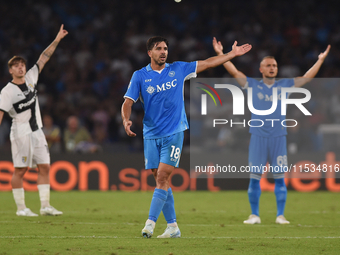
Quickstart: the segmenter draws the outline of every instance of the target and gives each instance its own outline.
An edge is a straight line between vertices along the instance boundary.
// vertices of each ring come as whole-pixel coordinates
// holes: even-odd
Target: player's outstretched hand
[[[223,53],[223,47],[220,41],[217,41],[215,37],[213,37],[213,43],[212,41],[213,47],[217,55],[222,55]]]
[[[137,135],[133,132],[132,132],[130,128],[132,124],[132,121],[130,120],[126,122],[124,122],[124,127],[126,132],[128,136],[133,137],[134,137]]]
[[[56,37],[56,40],[60,41],[62,39],[68,34],[68,31],[64,30],[64,25],[62,24],[58,33]]]
[[[248,44],[240,45],[242,46],[237,46],[237,41],[235,41],[232,47],[232,52],[236,55],[234,56],[239,56],[243,55],[251,50],[252,46],[253,45]]]
[[[324,60],[327,56],[330,50],[331,46],[332,45],[328,45],[326,50],[323,52],[319,54],[318,59],[319,59],[323,61],[324,61]]]

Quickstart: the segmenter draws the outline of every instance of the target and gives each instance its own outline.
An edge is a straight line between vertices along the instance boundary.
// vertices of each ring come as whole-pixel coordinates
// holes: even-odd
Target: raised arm
[[[240,86],[244,87],[245,86],[247,81],[246,79],[246,75],[237,69],[231,61],[227,61],[229,62],[225,62],[223,65],[230,75],[236,79]],[[213,47],[217,55],[219,56],[223,55],[223,47],[220,41],[217,42],[216,38],[214,36],[213,41]]]
[[[1,123],[3,118],[4,112],[0,110],[0,125]]]
[[[63,39],[68,33],[63,27],[64,25],[62,24],[58,33],[55,39],[41,54],[37,62],[37,63],[39,67],[39,74],[45,65],[47,63],[54,52],[61,39]]]
[[[328,54],[330,50],[331,46],[329,45],[328,45],[326,50],[323,52],[319,54],[317,62],[301,77],[296,77],[294,80],[294,86],[296,87],[300,87],[304,85],[315,77],[324,61]]]
[[[237,56],[240,56],[246,53],[251,50],[252,46],[250,44],[246,44],[239,46],[237,46],[237,41],[235,41],[232,47],[232,51],[226,54],[223,54],[218,56],[212,57],[202,61],[198,61],[197,68],[196,72],[199,73],[208,69],[211,68],[218,66],[232,59]]]
[[[121,111],[121,115],[123,120],[123,124],[126,132],[128,136],[133,137],[134,137],[137,135],[133,132],[132,132],[130,128],[131,128],[132,122],[130,119],[132,106],[134,102],[130,99],[129,98],[125,98],[125,100],[122,106]]]

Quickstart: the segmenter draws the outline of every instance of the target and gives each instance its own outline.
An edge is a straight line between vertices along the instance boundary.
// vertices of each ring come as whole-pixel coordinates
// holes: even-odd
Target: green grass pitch
[[[140,233],[148,214],[152,192],[103,192],[95,191],[75,192],[51,192],[51,204],[64,212],[63,216],[16,217],[15,212],[16,208],[11,192],[1,192],[0,227],[0,254],[134,254],[259,254],[340,254],[340,205],[339,194],[327,192],[301,193],[289,191],[285,215],[287,219],[291,221],[290,225],[275,225],[276,211],[275,197],[273,193],[263,192],[260,201],[260,209],[262,224],[256,225],[245,225],[241,222],[249,216],[250,212],[246,191],[227,191],[214,193],[203,191],[174,193],[178,221],[183,237],[179,239],[156,239],[157,235],[163,233],[166,223],[162,214],[157,222],[154,236],[150,239],[143,239]],[[26,205],[34,212],[38,213],[40,204],[37,192],[26,192]]]

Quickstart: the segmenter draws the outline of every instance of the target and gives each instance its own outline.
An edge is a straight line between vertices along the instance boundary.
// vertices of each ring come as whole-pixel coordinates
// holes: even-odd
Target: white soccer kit
[[[15,84],[10,82],[1,90],[0,99],[0,111],[8,112],[12,119],[12,123],[10,137],[13,162],[15,167],[34,167],[35,164],[49,164],[50,160],[47,142],[42,130],[42,123],[38,100],[36,87],[39,74],[39,68],[36,63],[25,75],[25,84]]]

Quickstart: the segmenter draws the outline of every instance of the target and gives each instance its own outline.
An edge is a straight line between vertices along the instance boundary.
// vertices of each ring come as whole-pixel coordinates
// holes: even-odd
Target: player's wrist
[[[237,56],[237,55],[234,50],[231,51],[225,55],[228,55],[230,58],[231,59]]]

